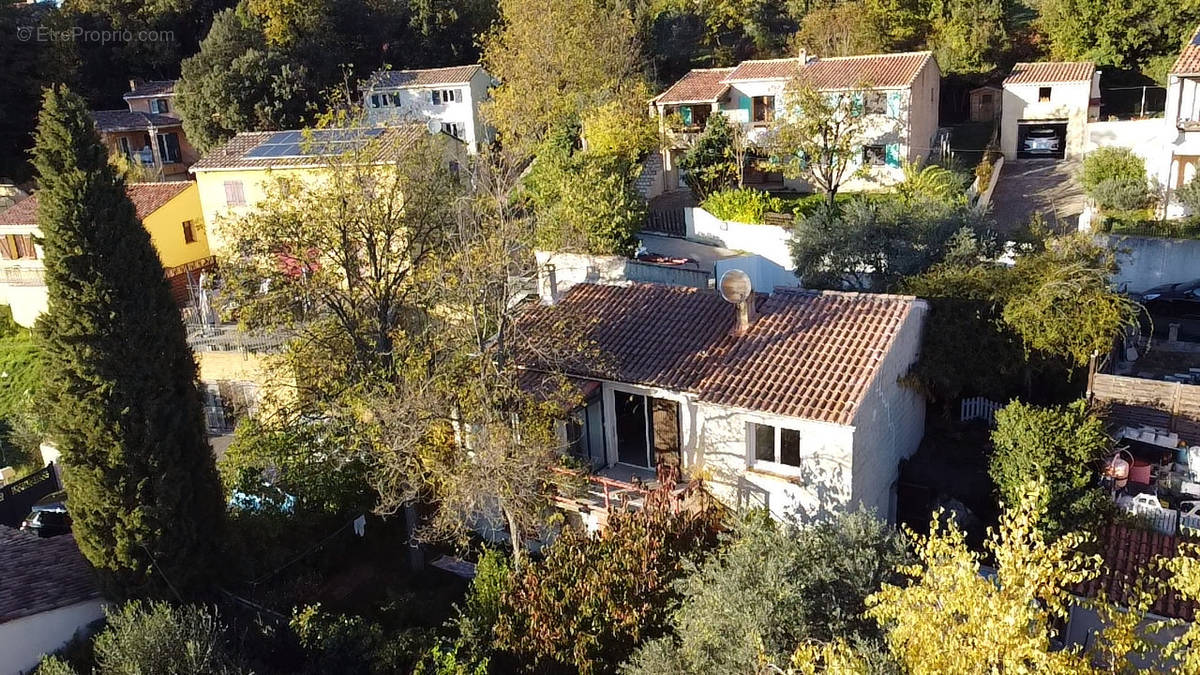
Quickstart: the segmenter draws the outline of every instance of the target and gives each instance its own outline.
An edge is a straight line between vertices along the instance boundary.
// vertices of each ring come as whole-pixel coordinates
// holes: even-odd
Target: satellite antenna
[[[731,269],[722,274],[718,287],[719,292],[723,299],[737,307],[737,318],[734,330],[735,335],[744,334],[750,327],[755,320],[754,312],[753,291],[750,276],[740,269]]]
[[[430,119],[427,123],[427,127],[430,133],[435,134],[440,133],[442,129],[440,121],[436,119]]]
[[[719,284],[719,291],[723,299],[732,304],[739,305],[746,301],[752,293],[752,286],[750,276],[740,269],[730,269],[722,274]]]

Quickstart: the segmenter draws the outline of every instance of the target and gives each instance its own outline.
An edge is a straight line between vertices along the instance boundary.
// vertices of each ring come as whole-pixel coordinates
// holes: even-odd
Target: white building
[[[480,103],[486,100],[494,79],[479,65],[416,70],[381,70],[372,75],[363,95],[368,124],[423,123],[433,132],[444,132],[465,142],[470,152],[475,153],[492,138],[492,134],[481,118],[479,112]]]
[[[1169,74],[1165,113],[1165,117],[1170,143],[1158,167],[1147,166],[1151,175],[1158,175],[1164,186],[1172,190],[1192,180],[1200,166],[1200,27],[1183,47]]]
[[[1017,63],[1003,83],[1000,142],[1005,159],[1028,158],[1076,158],[1085,153],[1088,140],[1088,122],[1098,119],[1100,102],[1099,73],[1091,62]]]
[[[78,633],[103,617],[103,608],[92,569],[83,557],[71,534],[48,538],[0,525],[0,675],[17,675],[35,669],[43,654],[59,650]]]
[[[664,133],[669,129],[667,118],[678,114],[684,126],[682,132],[668,134],[668,146],[663,150],[661,177],[651,194],[684,187],[677,163],[690,144],[703,129],[710,115],[720,112],[745,127],[752,142],[762,139],[775,115],[787,109],[784,89],[796,77],[817,90],[829,92],[871,90],[870,100],[864,101],[867,114],[874,117],[873,129],[862,141],[861,156],[851,170],[866,166],[865,175],[847,182],[843,187],[852,190],[865,190],[890,185],[902,179],[901,162],[927,158],[937,129],[940,88],[940,70],[930,51],[845,57],[820,58],[803,53],[797,58],[744,61],[734,68],[694,69],[651,101],[651,112],[659,117]],[[785,180],[781,175],[749,167],[745,183],[772,188],[807,189],[802,181]]]
[[[894,519],[898,463],[916,451],[924,431],[924,399],[898,382],[918,358],[926,303],[913,297],[778,288],[773,295],[754,294],[745,314],[710,290],[653,284],[604,285],[582,283],[546,290],[556,302],[532,307],[521,323],[525,334],[545,336],[548,346],[583,341],[587,355],[561,362],[586,401],[571,417],[564,436],[576,454],[588,459],[601,476],[649,475],[662,465],[676,466],[689,478],[701,477],[716,496],[734,507],[765,507],[778,517],[822,518],[847,509],[871,507],[883,518]],[[527,362],[534,373],[539,361],[531,357]]]

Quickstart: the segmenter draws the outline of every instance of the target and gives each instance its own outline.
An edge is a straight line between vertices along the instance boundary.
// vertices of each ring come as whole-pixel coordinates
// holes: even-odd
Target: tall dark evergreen
[[[224,510],[219,479],[206,437],[195,363],[177,307],[173,304],[160,261],[125,192],[125,184],[111,168],[82,98],[60,86],[46,91],[36,136],[34,163],[40,179],[38,221],[43,234],[49,307],[36,328],[45,360],[44,412],[49,436],[60,448],[75,535],[85,556],[99,571],[106,594],[113,598],[193,596],[203,592],[212,575]]]

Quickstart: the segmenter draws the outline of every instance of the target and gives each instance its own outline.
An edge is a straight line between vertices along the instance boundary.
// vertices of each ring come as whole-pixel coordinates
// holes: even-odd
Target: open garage
[[[1056,159],[1063,159],[1067,143],[1066,141],[1068,123],[1064,120],[1023,120],[1018,122],[1017,133],[1017,157],[1023,159],[1049,158]]]

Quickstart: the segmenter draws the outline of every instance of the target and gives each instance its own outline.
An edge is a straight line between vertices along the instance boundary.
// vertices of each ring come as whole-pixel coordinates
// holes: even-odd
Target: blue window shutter
[[[692,108],[689,106],[685,106],[680,108],[680,113],[682,120],[685,125],[691,125],[693,120]]]
[[[854,92],[851,97],[855,116],[861,116],[864,112],[865,101],[863,92]]]
[[[888,116],[895,118],[900,116],[901,93],[897,91],[892,91],[887,93],[887,112]]]
[[[901,163],[900,158],[900,145],[897,143],[894,143],[885,145],[885,162],[888,167],[899,167]]]
[[[752,108],[752,101],[750,97],[741,93],[739,101],[739,107],[744,110],[749,114]]]

